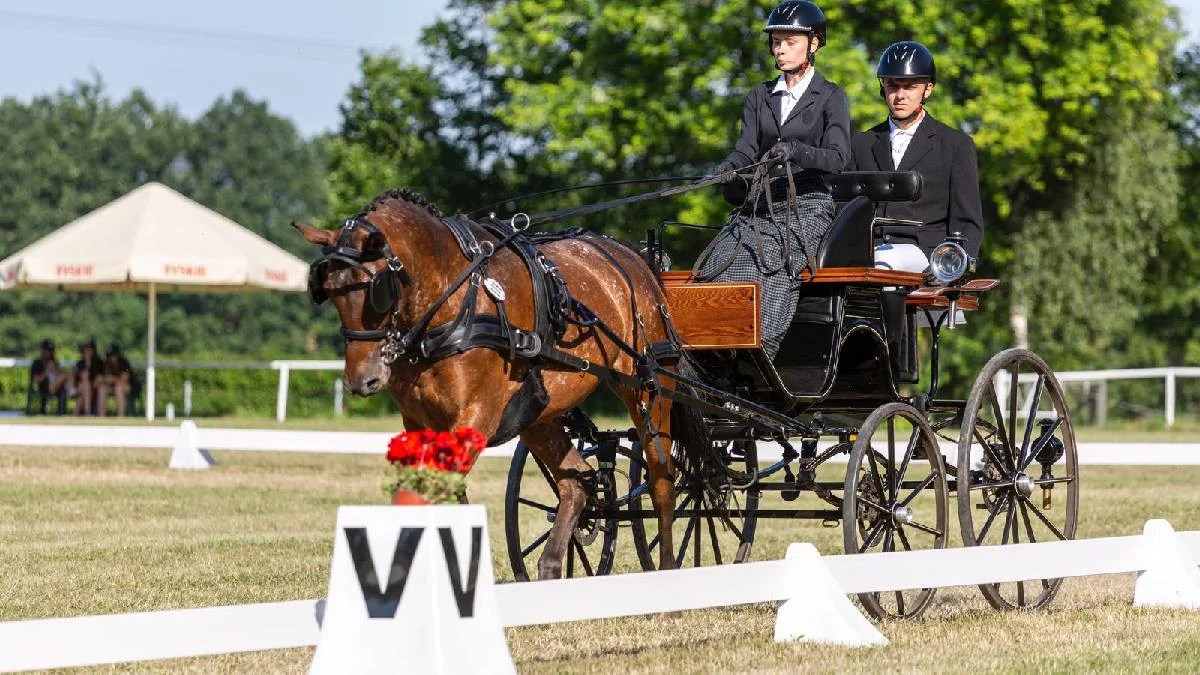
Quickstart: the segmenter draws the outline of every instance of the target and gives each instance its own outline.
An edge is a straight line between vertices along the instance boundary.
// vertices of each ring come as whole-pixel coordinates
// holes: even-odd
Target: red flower
[[[390,463],[466,474],[472,467],[475,461],[486,446],[486,438],[479,432],[470,428],[459,428],[452,433],[444,431],[438,432],[428,429],[413,431],[407,431],[392,438],[387,451],[387,458]]]

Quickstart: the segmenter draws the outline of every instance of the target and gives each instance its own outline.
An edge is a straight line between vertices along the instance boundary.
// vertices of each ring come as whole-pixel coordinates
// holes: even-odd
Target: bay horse
[[[500,239],[503,233],[460,218],[443,218],[437,207],[407,189],[385,191],[337,231],[292,223],[309,242],[324,247],[326,266],[309,280],[314,300],[332,299],[346,337],[344,383],[348,392],[367,397],[386,389],[401,411],[406,429],[451,430],[467,426],[482,432],[493,446],[519,434],[532,453],[552,471],[561,504],[537,567],[539,579],[561,577],[563,560],[588,494],[581,480],[594,474],[570,440],[559,418],[586,400],[601,382],[597,368],[586,370],[532,357],[515,357],[512,349],[478,347],[429,359],[413,344],[396,346],[397,335],[429,334],[429,327],[444,326],[469,313],[505,316],[508,325],[532,333],[536,323],[533,274],[514,246]],[[625,374],[634,374],[636,361],[616,340],[642,351],[672,339],[661,284],[639,254],[606,237],[581,234],[538,243],[538,249],[559,271],[571,298],[585,306],[598,321],[570,322],[553,346],[561,353]],[[660,527],[659,569],[674,568],[671,528],[674,506],[670,400],[641,388],[609,382],[641,432],[649,479],[649,491]],[[540,369],[544,390],[541,413],[512,430],[513,414],[505,418],[506,405],[521,393],[531,369]],[[472,263],[484,269],[484,294],[464,280]]]

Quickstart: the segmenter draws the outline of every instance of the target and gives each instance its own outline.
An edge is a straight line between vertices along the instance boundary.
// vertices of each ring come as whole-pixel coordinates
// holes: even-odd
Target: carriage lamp
[[[930,271],[935,278],[943,284],[949,284],[959,279],[969,272],[974,265],[975,261],[966,251],[960,243],[952,240],[948,240],[938,245],[930,255]]]
[[[1042,467],[1042,474],[1039,480],[1049,480],[1053,478],[1051,470],[1052,465],[1061,459],[1065,453],[1065,447],[1063,443],[1058,437],[1053,435],[1056,427],[1052,419],[1043,419],[1038,421],[1041,428],[1041,446],[1037,454],[1036,459]],[[1049,483],[1042,486],[1043,498],[1043,509],[1051,509],[1051,492],[1054,484]]]

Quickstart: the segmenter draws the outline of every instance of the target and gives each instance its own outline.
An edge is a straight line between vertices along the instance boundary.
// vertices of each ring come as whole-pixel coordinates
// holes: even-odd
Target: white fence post
[[[279,364],[279,383],[277,401],[277,408],[276,415],[277,421],[281,423],[285,421],[286,417],[288,390],[289,383],[290,369],[287,364]]]
[[[192,384],[190,380],[185,380],[183,387],[183,414],[185,418],[191,416],[192,402]]]
[[[1175,369],[1171,368],[1167,370],[1165,377],[1165,414],[1166,426],[1169,428],[1173,426],[1175,421],[1176,376]]]
[[[342,378],[335,378],[333,395],[334,415],[336,417],[340,417],[343,415],[344,393],[344,386]]]

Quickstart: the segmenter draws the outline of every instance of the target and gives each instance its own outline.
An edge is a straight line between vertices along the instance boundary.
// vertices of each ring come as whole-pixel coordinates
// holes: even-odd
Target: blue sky
[[[158,102],[175,104],[187,116],[199,115],[218,97],[242,87],[254,98],[267,100],[274,111],[293,120],[305,135],[336,128],[339,102],[357,75],[357,49],[396,48],[409,57],[416,56],[416,41],[421,27],[432,22],[448,0],[358,0],[336,4],[327,0],[207,0],[185,3],[153,0],[0,0],[0,98],[15,96],[23,100],[67,87],[75,80],[89,78],[98,71],[112,95],[120,97],[139,86]],[[1200,0],[1177,0],[1191,41],[1200,35]]]
[[[23,100],[67,87],[98,72],[112,95],[120,97],[139,86],[158,102],[171,102],[189,117],[202,113],[217,98],[241,87],[255,98],[267,100],[274,111],[292,119],[306,135],[334,128],[338,122],[337,105],[357,75],[357,49],[397,48],[414,57],[419,30],[444,9],[447,0],[357,0],[341,3],[313,0],[203,0],[199,2],[176,2],[157,0],[0,0],[0,98],[15,96]]]

